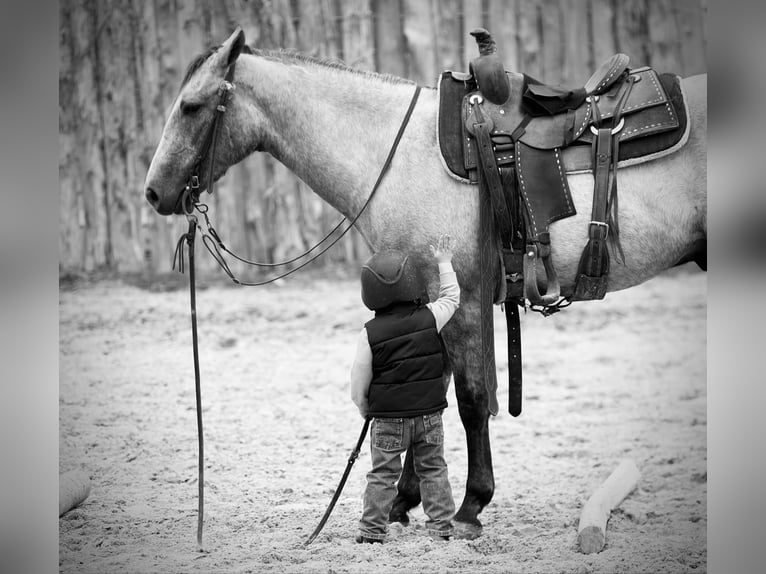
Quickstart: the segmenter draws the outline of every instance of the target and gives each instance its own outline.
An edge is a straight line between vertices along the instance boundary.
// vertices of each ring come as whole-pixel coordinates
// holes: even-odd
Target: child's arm
[[[440,274],[440,282],[439,295],[436,301],[426,304],[435,317],[437,331],[441,331],[443,327],[450,319],[459,306],[460,290],[456,275],[451,265],[452,253],[449,235],[444,235],[440,237],[437,247],[430,246],[432,254],[437,261]]]
[[[359,336],[355,358],[351,369],[350,378],[350,390],[351,398],[358,408],[360,413],[364,417],[367,415],[368,405],[367,397],[370,383],[372,379],[372,353],[369,343],[366,329],[363,328]]]

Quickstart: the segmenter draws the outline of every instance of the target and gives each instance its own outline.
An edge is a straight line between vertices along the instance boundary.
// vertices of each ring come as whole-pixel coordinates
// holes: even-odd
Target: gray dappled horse
[[[412,82],[279,51],[254,51],[246,47],[244,34],[238,29],[220,47],[194,60],[168,118],[146,178],[145,191],[148,201],[161,215],[182,214],[182,196],[205,134],[214,117],[219,87],[229,67],[236,62],[233,79],[235,89],[222,120],[214,166],[214,179],[220,178],[229,167],[256,151],[268,152],[306,182],[312,190],[347,217],[352,219],[366,202],[416,87]],[[468,474],[464,498],[455,518],[459,537],[474,538],[482,532],[478,515],[493,497],[494,483],[488,428],[489,408],[494,392],[483,380],[480,328],[481,309],[478,242],[479,204],[477,188],[452,179],[441,163],[436,133],[438,96],[435,89],[423,89],[392,164],[373,200],[355,225],[374,251],[390,247],[411,252],[418,263],[428,262],[429,247],[443,232],[452,235],[455,252],[453,262],[462,290],[460,308],[443,331],[460,414],[467,438]],[[706,79],[704,75],[682,80],[689,106],[690,140],[681,150],[663,158],[619,170],[621,241],[627,263],[612,266],[609,277],[610,292],[637,285],[686,259],[706,236]],[[569,175],[569,184],[577,215],[551,223],[550,236],[562,292],[571,289],[586,237],[593,192],[593,174]],[[407,523],[407,511],[420,502],[418,483],[408,455],[390,519]],[[439,280],[431,265],[428,290],[434,298]],[[205,161],[199,174],[203,185],[209,178]],[[493,281],[502,281],[499,264]]]

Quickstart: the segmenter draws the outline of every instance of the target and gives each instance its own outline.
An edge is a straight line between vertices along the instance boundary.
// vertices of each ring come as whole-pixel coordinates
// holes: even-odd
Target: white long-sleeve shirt
[[[366,328],[362,328],[358,338],[356,353],[350,376],[350,388],[351,398],[358,408],[362,416],[366,416],[368,408],[367,396],[373,373],[372,364],[372,352],[370,347]],[[460,290],[456,275],[450,262],[438,263],[440,283],[438,299],[425,305],[433,314],[435,319],[437,332],[440,332],[443,327],[450,319],[459,306]]]

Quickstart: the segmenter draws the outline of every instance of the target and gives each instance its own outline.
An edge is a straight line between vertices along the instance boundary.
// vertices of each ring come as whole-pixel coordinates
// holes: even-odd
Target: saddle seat
[[[603,93],[619,79],[628,66],[629,58],[625,54],[619,53],[614,55],[595,70],[583,87],[575,90],[535,82],[529,89],[541,106],[542,115],[548,114],[553,115],[565,110],[578,108],[586,97]],[[497,54],[497,47],[489,32],[483,28],[476,28],[470,33],[476,40],[480,55],[469,63],[469,71],[476,81],[478,87],[489,101],[501,105],[505,103],[510,95],[510,87],[502,62]]]
[[[588,97],[599,96],[607,92],[620,80],[628,67],[629,59],[627,55],[618,52],[601,65],[592,75],[582,88],[574,89],[544,84],[526,76],[527,84],[523,100],[529,114],[535,116],[553,116],[578,109]]]

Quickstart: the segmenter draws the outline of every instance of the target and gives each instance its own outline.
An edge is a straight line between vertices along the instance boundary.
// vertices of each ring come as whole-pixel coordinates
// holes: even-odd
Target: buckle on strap
[[[589,224],[589,234],[591,238],[595,238],[596,230],[600,228],[604,230],[604,234],[602,239],[606,239],[608,236],[609,228],[609,224],[603,222],[591,220]]]

